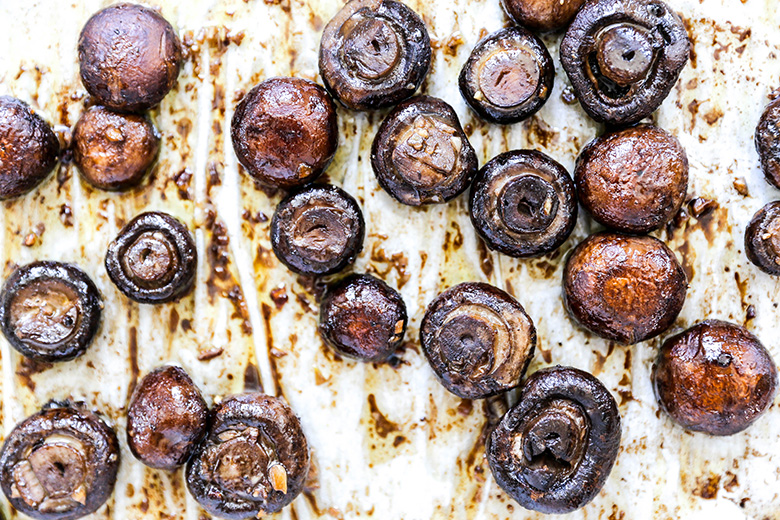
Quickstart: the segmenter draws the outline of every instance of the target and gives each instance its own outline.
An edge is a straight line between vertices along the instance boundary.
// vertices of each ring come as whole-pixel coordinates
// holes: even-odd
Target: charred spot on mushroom
[[[747,227],[745,235],[745,251],[749,260],[767,274],[780,277],[780,201],[775,201],[766,205],[754,215]]]
[[[541,31],[552,31],[564,28],[569,24],[586,0],[502,0],[502,5],[509,16],[522,26]]]
[[[780,97],[773,101],[767,106],[760,119],[755,132],[755,144],[766,180],[776,187],[780,188]]]
[[[428,96],[418,96],[398,105],[384,120],[373,142],[371,157],[372,166],[378,181],[384,190],[401,203],[414,206],[448,201],[465,191],[477,170],[478,164],[476,154],[462,128],[456,112],[450,105],[440,99]]]
[[[429,306],[421,323],[420,338],[423,351],[436,376],[449,391],[464,399],[476,399],[491,396],[518,386],[535,350],[536,342],[536,330],[532,321],[520,304],[504,291],[484,283],[467,282],[457,285],[440,294]]]
[[[656,396],[661,407],[676,422],[686,429],[719,436],[735,434],[746,429],[769,408],[774,399],[778,381],[777,368],[771,356],[758,339],[744,327],[717,320],[706,320],[666,340],[653,367],[652,378]]]
[[[431,41],[424,22],[418,15],[403,3],[390,0],[352,0],[346,4],[324,29],[320,47],[319,62],[320,73],[328,90],[346,107],[355,110],[368,110],[392,106],[413,95],[423,81],[429,70],[431,59]]]
[[[619,125],[635,123],[648,116],[658,108],[670,92],[688,59],[691,46],[682,19],[660,0],[595,0],[583,6],[568,29],[561,43],[560,54],[562,65],[585,112],[596,121]]]
[[[53,362],[71,360],[83,354],[92,342],[99,325],[103,303],[99,293],[89,276],[76,266],[55,262],[36,262],[17,268],[5,282],[0,297],[0,325],[5,336],[14,348],[24,355],[37,361]]]
[[[472,185],[469,205],[471,220],[476,230],[490,248],[514,257],[538,256],[555,250],[567,240],[576,225],[578,208],[574,184],[567,171],[557,162],[537,151],[523,150],[503,153],[490,161],[479,171]]]
[[[615,400],[599,380],[590,374],[574,368],[557,366],[535,372],[524,383],[518,403],[506,413],[487,441],[487,456],[491,470],[498,484],[523,507],[544,513],[559,514],[571,512],[584,506],[594,498],[605,484],[618,454],[621,434],[621,421]]]
[[[194,284],[197,261],[197,252],[193,237],[185,225],[170,215],[160,212],[147,212],[139,215],[127,224],[109,245],[105,260],[106,269],[110,278],[120,291],[129,298],[140,303],[158,304],[173,301],[189,293]]]
[[[193,496],[208,513],[226,519],[243,519],[277,512],[287,505],[302,491],[309,468],[310,460],[307,442],[298,419],[288,405],[278,398],[256,393],[247,393],[226,398],[212,410],[210,432],[188,464],[186,475],[188,488]]]
[[[342,189],[331,185],[312,185],[295,192],[280,203],[272,217],[270,233],[272,248],[278,259],[294,272],[309,275],[322,275],[336,273],[352,263],[362,248],[365,232],[365,225],[362,213],[355,199]]]
[[[543,42],[530,32],[520,27],[513,27],[501,30],[480,41],[474,49],[460,73],[459,84],[461,94],[472,109],[483,119],[490,122],[502,124],[509,124],[521,121],[536,113],[544,104],[552,92],[555,74],[555,68],[551,58]]]
[[[119,463],[119,447],[115,433],[95,415],[89,412],[71,407],[57,407],[38,412],[17,425],[7,438],[0,452],[0,484],[4,493],[15,509],[37,520],[73,520],[92,513],[102,506],[112,493],[115,484]]]

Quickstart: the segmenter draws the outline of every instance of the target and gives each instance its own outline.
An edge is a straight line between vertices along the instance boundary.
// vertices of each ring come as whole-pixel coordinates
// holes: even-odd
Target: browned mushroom
[[[748,259],[755,265],[768,274],[780,277],[780,200],[768,204],[755,214],[747,227],[745,235],[745,248]]]
[[[520,24],[531,29],[545,31],[552,31],[564,28],[569,24],[586,0],[502,0],[502,4],[508,15]]]
[[[766,180],[776,187],[780,188],[780,98],[777,98],[766,107],[757,126],[755,133],[755,144]]]

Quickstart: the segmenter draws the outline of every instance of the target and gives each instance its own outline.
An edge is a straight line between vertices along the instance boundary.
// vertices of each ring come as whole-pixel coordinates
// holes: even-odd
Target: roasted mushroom
[[[16,269],[4,283],[0,297],[0,326],[9,343],[22,354],[34,360],[52,362],[71,360],[83,354],[91,343],[99,326],[102,308],[102,301],[99,293],[89,276],[76,266],[52,261],[43,261],[25,265]]]
[[[473,50],[460,74],[459,83],[461,94],[472,109],[483,119],[492,123],[509,124],[521,121],[536,113],[545,103],[552,92],[555,75],[555,68],[551,58],[543,42],[530,32],[520,27],[511,27],[496,32],[481,40]]]
[[[449,201],[467,189],[478,167],[476,154],[462,128],[457,115],[452,107],[440,99],[428,96],[418,96],[398,105],[384,120],[373,142],[371,157],[372,166],[380,185],[393,197],[401,203],[413,206]]]
[[[548,514],[562,514],[571,512],[584,506],[596,496],[605,484],[618,454],[621,435],[621,421],[615,400],[601,382],[590,374],[574,368],[557,366],[535,372],[524,382],[518,403],[506,413],[488,439],[487,458],[496,482],[515,500],[525,508]]]
[[[372,276],[363,274],[353,274],[329,287],[321,303],[320,311],[319,330],[324,341],[340,355],[368,362],[383,362],[402,344],[406,328],[407,320],[406,306],[400,294],[384,282]]]
[[[336,273],[352,263],[362,248],[365,231],[363,215],[355,199],[343,190],[335,186],[318,184],[306,187],[283,200],[278,206],[271,221],[270,235],[272,248],[278,259],[293,271],[300,274],[323,275]]]
[[[578,208],[574,184],[565,168],[541,152],[526,150],[506,152],[489,161],[478,173],[472,185],[469,206],[472,223],[478,233],[490,248],[514,257],[525,257],[541,255],[555,250],[567,240],[576,225]]]
[[[636,123],[654,112],[669,94],[689,56],[690,44],[685,27],[680,17],[660,0],[595,0],[585,4],[569,27],[561,43],[560,54],[562,65],[585,112],[596,121],[619,125]]]
[[[566,27],[586,0],[502,0],[502,4],[508,15],[520,24],[531,29],[543,31],[554,31]]]
[[[185,225],[175,218],[163,212],[147,212],[139,215],[129,222],[109,245],[105,259],[105,264],[108,275],[119,290],[131,299],[141,303],[157,304],[169,302],[181,298],[191,291],[194,284],[197,264],[197,252],[193,237]]]
[[[762,115],[755,131],[755,145],[758,152],[761,165],[766,180],[776,187],[780,188],[780,98],[777,98],[768,105]]]
[[[778,381],[777,368],[771,356],[758,339],[744,327],[717,320],[706,320],[666,340],[653,367],[652,378],[656,396],[662,409],[676,422],[686,429],[719,436],[735,434],[746,429],[769,408],[774,399]]]
[[[5,495],[15,509],[26,515],[39,520],[71,520],[83,517],[99,509],[113,493],[119,464],[120,451],[115,432],[93,413],[69,406],[48,409],[32,415],[16,426],[7,438],[0,452],[0,484]]]
[[[578,159],[575,171],[575,181],[580,201],[595,221],[621,232],[641,234],[660,228],[675,216],[684,202],[687,190],[688,172],[688,162],[686,153],[677,139],[662,129],[652,126],[643,125],[608,134],[594,140],[585,147]]]
[[[748,259],[763,271],[771,275],[780,276],[780,201],[775,201],[766,205],[754,215],[746,230],[745,239],[745,249]]]
[[[338,145],[338,124],[335,104],[324,89],[311,81],[299,78],[271,78],[254,87],[239,103],[232,118],[231,131],[233,147],[240,162],[254,179],[264,185],[288,189],[311,182],[321,175],[333,159]]]
[[[485,283],[468,282],[462,283],[443,292],[429,305],[420,327],[420,340],[424,354],[440,382],[452,393],[464,399],[480,399],[517,387],[533,355],[536,344],[536,330],[532,321],[520,304],[506,292]]]
[[[141,112],[158,104],[173,87],[177,80],[182,60],[182,48],[178,36],[170,24],[154,10],[136,4],[120,3],[105,8],[95,14],[87,21],[79,37],[78,48],[81,79],[88,92],[97,99],[99,103],[114,110],[129,112]]]
[[[59,142],[49,125],[24,102],[18,99],[7,96],[0,96],[0,200],[9,199],[23,194],[31,190],[41,183],[52,170],[57,162],[60,149]]]
[[[208,513],[226,519],[241,519],[275,513],[291,502],[302,490],[309,468],[310,459],[307,442],[297,416],[281,399],[257,393],[249,393],[230,397],[218,404],[212,412],[208,436],[188,463],[186,474],[187,487],[193,496]]]
[[[392,0],[350,0],[325,27],[321,42],[319,58],[320,73],[328,90],[346,107],[355,110],[368,110],[392,106],[412,96],[422,83],[429,70],[431,59],[431,41],[425,25],[421,18],[403,3]]]
[[[134,390],[127,411],[127,423],[126,432],[129,447],[135,457],[148,466],[159,469],[173,471],[187,461],[206,434],[208,417],[208,407],[200,392],[191,379],[183,369],[173,366],[165,366],[156,369],[145,376]]]
[[[655,337],[670,327],[678,316],[685,300],[687,285],[686,275],[674,254],[663,242],[651,237],[634,237],[611,233],[601,233],[589,237],[576,247],[568,259],[564,269],[563,280],[564,302],[571,316],[584,327],[601,337],[624,344],[633,344]]]

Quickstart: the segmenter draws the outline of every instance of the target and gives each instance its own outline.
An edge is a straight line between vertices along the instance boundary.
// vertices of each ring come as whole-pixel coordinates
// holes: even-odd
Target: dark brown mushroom
[[[643,234],[662,227],[676,215],[685,200],[688,180],[688,160],[684,149],[676,138],[662,129],[652,126],[643,125],[608,134],[591,141],[580,154],[575,171],[575,181],[580,202],[597,222],[619,231],[630,233]]]
[[[589,237],[576,247],[568,259],[564,269],[563,280],[564,302],[571,316],[584,327],[601,337],[624,344],[633,344],[655,337],[670,327],[678,316],[685,301],[687,282],[685,273],[672,251],[662,242],[652,237],[634,237],[611,233],[600,233]]]
[[[206,434],[208,418],[208,407],[199,390],[184,370],[174,366],[166,366],[155,369],[145,376],[134,390],[127,411],[127,422],[126,433],[129,447],[135,457],[149,467],[173,471],[187,461]]]
[[[46,261],[33,263],[17,268],[5,282],[0,295],[0,326],[6,338],[15,349],[31,359],[48,362],[67,361],[82,355],[92,342],[99,326],[103,304],[99,293],[89,276],[76,266],[57,262]]]
[[[766,205],[754,215],[747,227],[745,235],[745,250],[749,260],[767,274],[780,276],[780,201],[775,201]]]
[[[578,207],[574,184],[565,168],[541,152],[526,150],[504,152],[488,162],[478,173],[472,185],[469,208],[472,222],[477,232],[491,249],[515,257],[537,256],[553,251],[563,244],[573,231],[577,221]]]
[[[418,15],[403,3],[392,0],[352,0],[346,4],[324,29],[320,47],[319,62],[320,73],[328,90],[346,107],[355,110],[369,110],[392,106],[412,96],[422,83],[429,70],[431,58],[431,41],[424,22]]]
[[[506,292],[485,283],[467,282],[453,287],[440,294],[429,306],[421,323],[420,340],[424,354],[440,382],[451,392],[464,399],[479,399],[500,393],[518,386],[534,353],[537,338],[534,324],[521,305]]]
[[[18,99],[7,96],[0,96],[0,201],[19,196],[31,190],[43,181],[56,165],[60,149],[59,142],[49,125],[24,102]]]
[[[596,121],[619,125],[636,123],[654,112],[669,94],[689,56],[690,44],[682,19],[660,0],[595,0],[585,4],[569,27],[561,43],[560,54],[562,65],[585,112]]]
[[[36,413],[17,425],[6,439],[0,454],[0,484],[5,495],[16,510],[37,520],[71,520],[83,517],[99,509],[113,493],[119,464],[120,451],[115,432],[93,413],[71,407],[52,408]]]
[[[762,115],[755,131],[755,145],[758,152],[761,165],[766,180],[776,187],[780,188],[780,98],[777,98],[768,105]]]
[[[160,212],[147,212],[139,215],[129,222],[109,245],[105,259],[106,270],[110,278],[120,291],[131,299],[140,303],[158,304],[173,301],[182,297],[189,293],[194,285],[197,262],[197,252],[193,237],[185,225],[170,215]]]
[[[127,112],[141,112],[158,104],[173,87],[177,80],[182,60],[182,45],[174,29],[160,14],[144,6],[128,3],[121,3],[107,7],[96,13],[87,21],[80,35],[78,46],[81,79],[88,92],[97,99],[100,104],[115,110]]]
[[[590,374],[575,368],[557,366],[535,372],[524,382],[518,403],[506,413],[488,439],[487,456],[491,470],[498,485],[524,508],[548,514],[562,514],[574,511],[589,503],[604,486],[618,454],[621,435],[621,420],[614,398],[599,380]]]
[[[533,30],[548,31],[554,31],[564,28],[569,24],[586,0],[502,0],[502,4],[507,14],[520,24]]]
[[[254,87],[239,103],[232,118],[231,131],[233,147],[240,162],[254,179],[264,185],[288,189],[314,181],[323,173],[334,157],[338,146],[338,123],[335,105],[325,89],[311,81],[299,78],[271,78]]]
[[[511,27],[496,32],[481,40],[475,47],[460,73],[459,84],[461,94],[469,105],[482,119],[492,123],[507,124],[517,123],[529,117],[542,108],[552,92],[555,75],[555,68],[551,58],[543,42],[530,32],[520,27]]]
[[[778,381],[777,368],[771,356],[758,339],[744,327],[717,320],[706,320],[666,340],[653,367],[652,378],[656,396],[662,409],[676,422],[686,429],[719,436],[735,434],[746,429],[767,410],[774,400]]]
[[[189,492],[209,514],[230,520],[275,513],[291,502],[302,491],[309,468],[310,460],[307,441],[297,417],[289,406],[280,399],[258,393],[248,393],[227,398],[215,407],[211,415],[211,424],[208,435],[188,464],[186,478]]]
[[[478,167],[476,154],[460,124],[457,114],[452,107],[440,99],[428,96],[418,96],[398,105],[384,120],[373,142],[371,160],[378,182],[389,194],[401,203],[413,206],[449,201],[467,189]]]
[[[321,303],[320,311],[319,330],[324,341],[340,355],[368,362],[383,362],[403,343],[407,320],[406,306],[400,294],[380,279],[364,274],[353,274],[329,287]]]

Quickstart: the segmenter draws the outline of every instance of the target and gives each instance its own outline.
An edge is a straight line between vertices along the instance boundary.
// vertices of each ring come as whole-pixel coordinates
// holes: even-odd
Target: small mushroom
[[[257,393],[247,393],[226,398],[212,410],[210,432],[187,465],[186,479],[189,492],[209,514],[230,520],[275,513],[291,502],[302,491],[309,468],[310,458],[306,439],[297,416],[281,399]]]
[[[682,19],[660,0],[595,0],[585,4],[575,17],[562,40],[560,50],[561,63],[585,112],[596,121],[619,125],[626,125],[638,122],[655,111],[669,94],[689,56],[690,44]]]
[[[109,245],[105,259],[106,270],[110,278],[120,291],[129,298],[140,303],[158,304],[173,301],[182,297],[189,293],[194,285],[197,260],[197,252],[193,237],[185,225],[170,215],[160,212],[147,212],[139,215],[129,222]]]
[[[323,173],[334,157],[338,144],[338,123],[335,105],[325,89],[311,81],[299,78],[271,78],[254,87],[239,103],[232,118],[231,131],[233,147],[240,162],[254,179],[264,185],[288,189],[312,182]]]
[[[319,63],[320,73],[328,90],[346,107],[355,110],[369,110],[392,106],[412,96],[422,83],[429,70],[431,59],[431,41],[424,22],[417,14],[403,3],[392,0],[350,0],[325,27],[320,46]]]
[[[686,296],[687,282],[684,271],[671,250],[662,242],[652,237],[634,237],[611,233],[600,233],[589,237],[577,246],[566,262],[563,276],[564,302],[571,316],[585,328],[604,338],[624,344],[633,344],[652,338],[663,332],[671,326],[681,311]]]
[[[749,260],[767,274],[780,276],[780,201],[775,201],[766,205],[755,214],[747,227],[745,235],[745,250]]]
[[[469,208],[472,222],[477,232],[490,248],[513,257],[525,257],[542,255],[553,251],[562,245],[572,233],[577,221],[578,208],[574,183],[565,168],[541,152],[526,150],[504,152],[488,162],[478,173],[472,185]]]
[[[383,362],[403,343],[407,320],[406,306],[400,294],[380,279],[364,274],[353,274],[329,287],[321,303],[320,313],[319,330],[324,341],[340,355],[368,362]]]
[[[554,31],[564,28],[569,24],[586,0],[502,0],[502,4],[507,14],[519,24],[530,29],[542,31]]]
[[[487,458],[493,475],[500,487],[524,508],[548,514],[563,514],[577,510],[591,501],[603,487],[611,471],[618,453],[621,435],[621,422],[615,399],[599,380],[590,374],[575,368],[557,366],[535,372],[524,382],[518,403],[506,413],[487,440]]]
[[[780,188],[780,98],[777,98],[768,105],[762,115],[755,132],[755,145],[758,152],[761,165],[766,180],[776,187]]]
[[[654,126],[643,125],[608,134],[594,140],[586,146],[578,158],[575,173],[575,181],[580,201],[596,221],[615,230],[630,233],[643,234],[662,227],[676,215],[685,200],[688,180],[688,161],[685,151],[677,139],[667,132]]]
[[[467,282],[453,287],[440,294],[429,306],[421,323],[420,340],[424,354],[440,382],[452,393],[464,399],[479,399],[500,393],[518,386],[533,355],[536,344],[536,330],[532,321],[520,304],[506,292],[485,283]]]
[[[5,336],[12,346],[22,354],[31,359],[48,362],[67,361],[82,355],[92,342],[99,326],[103,304],[99,293],[89,276],[76,266],[52,261],[42,261],[25,265],[16,269],[4,283],[0,297],[0,325]]]
[[[81,79],[88,92],[97,99],[100,104],[114,110],[126,112],[141,112],[158,104],[173,87],[177,80],[182,60],[181,42],[173,28],[163,17],[153,10],[136,4],[120,3],[108,7],[96,13],[87,21],[80,35],[78,46]]]
[[[774,400],[778,382],[777,368],[771,356],[758,339],[744,327],[717,320],[706,320],[665,341],[651,373],[656,396],[662,409],[676,422],[686,429],[719,436],[730,435],[743,431],[767,410]]]
[[[52,408],[36,413],[17,425],[6,439],[0,452],[0,485],[5,495],[15,509],[28,516],[38,520],[74,520],[94,512],[102,506],[113,492],[119,464],[120,451],[115,432],[93,413],[71,407]]]
[[[543,42],[530,32],[520,27],[511,27],[496,32],[481,40],[473,50],[460,74],[459,83],[461,94],[469,105],[482,119],[492,123],[507,124],[517,123],[529,117],[542,108],[552,92],[555,75],[555,68],[551,58]]]

